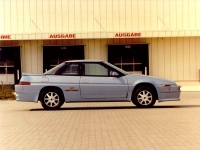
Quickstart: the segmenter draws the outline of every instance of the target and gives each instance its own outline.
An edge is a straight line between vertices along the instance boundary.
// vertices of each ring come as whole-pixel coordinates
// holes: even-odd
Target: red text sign
[[[116,32],[115,37],[140,37],[141,35],[141,33],[117,33]]]
[[[11,39],[11,35],[0,35],[0,39]]]
[[[62,38],[60,39],[65,38],[76,38],[76,34],[52,34],[48,37],[53,39],[57,39]]]

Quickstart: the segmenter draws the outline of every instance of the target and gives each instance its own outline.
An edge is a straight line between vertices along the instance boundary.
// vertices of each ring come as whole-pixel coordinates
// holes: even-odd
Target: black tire
[[[49,89],[44,90],[41,95],[40,100],[41,104],[44,109],[53,110],[58,109],[63,105],[64,101],[63,94],[58,90],[53,88],[49,88]]]
[[[137,88],[135,92],[133,93],[132,100],[133,104],[134,104],[138,107],[146,108],[151,107],[155,104],[156,100],[156,96],[155,91],[151,88],[147,86],[142,86],[138,88]]]

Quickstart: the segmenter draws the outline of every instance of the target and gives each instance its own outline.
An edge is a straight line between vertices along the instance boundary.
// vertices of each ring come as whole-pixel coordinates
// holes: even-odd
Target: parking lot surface
[[[136,108],[133,104],[128,102],[124,103],[65,103],[60,110],[48,111],[42,109],[40,103],[17,102],[12,100],[0,100],[0,150],[46,150],[50,149],[55,150],[60,150],[64,149],[69,150],[119,150],[126,150],[130,149],[139,150],[169,149],[182,150],[194,149],[195,150],[200,149],[200,92],[181,92],[181,101],[173,102],[156,103],[153,108],[146,109]]]

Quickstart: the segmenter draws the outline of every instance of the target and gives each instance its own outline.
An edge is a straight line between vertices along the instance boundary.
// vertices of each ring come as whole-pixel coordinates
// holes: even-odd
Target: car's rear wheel
[[[135,92],[133,93],[132,102],[138,107],[142,107],[144,108],[151,107],[155,104],[156,100],[156,96],[155,91],[151,88],[147,86],[142,86],[138,88],[137,88]]]
[[[60,91],[56,89],[52,88],[51,88],[44,90],[41,95],[40,102],[41,100],[41,104],[44,109],[58,109],[63,105],[64,101],[63,97]]]

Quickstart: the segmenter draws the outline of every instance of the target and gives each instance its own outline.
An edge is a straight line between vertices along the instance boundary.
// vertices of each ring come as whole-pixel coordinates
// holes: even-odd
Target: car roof
[[[69,61],[64,61],[67,62],[104,62],[104,60],[71,60]]]

